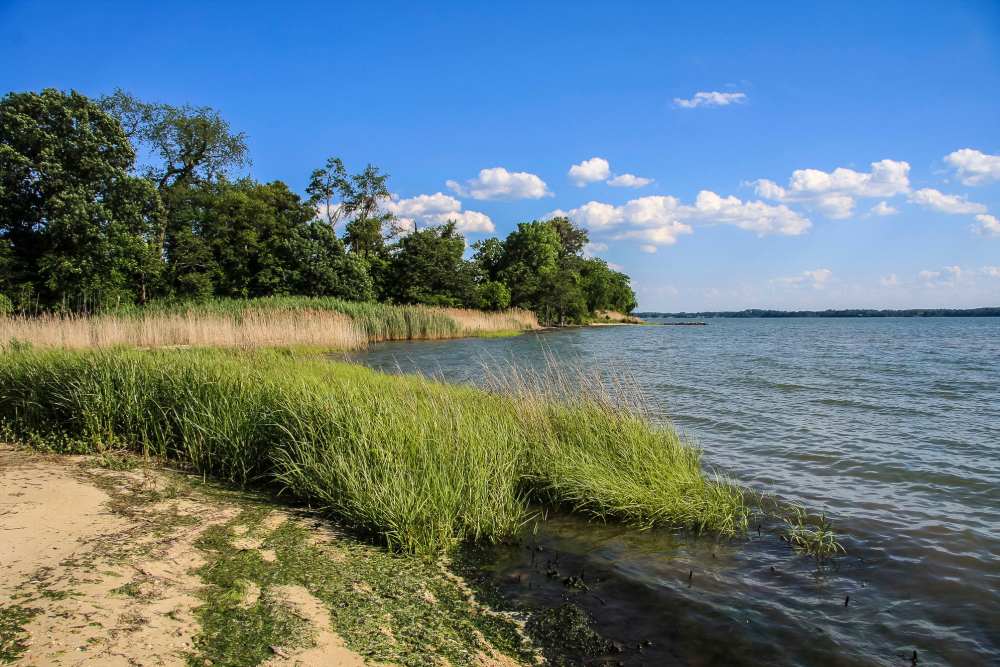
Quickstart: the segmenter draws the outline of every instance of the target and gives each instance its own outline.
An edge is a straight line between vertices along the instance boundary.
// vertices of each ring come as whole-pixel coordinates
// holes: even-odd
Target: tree
[[[337,223],[347,212],[341,204],[336,201],[337,197],[346,198],[353,192],[352,184],[341,158],[332,157],[327,160],[325,167],[313,171],[306,191],[309,196],[309,203],[314,206],[324,205],[324,214],[330,227],[335,229]]]
[[[145,145],[158,156],[159,162],[147,165],[147,175],[154,181],[161,192],[175,186],[209,182],[227,173],[229,169],[249,164],[245,133],[234,133],[225,119],[215,110],[209,107],[181,106],[143,102],[121,89],[102,99],[99,104],[109,113],[118,118],[130,139],[140,145]]]
[[[545,319],[545,314],[541,312],[543,303],[543,291],[551,287],[551,283],[555,275],[559,270],[559,259],[562,248],[560,238],[554,227],[545,222],[535,221],[528,223],[520,223],[515,231],[510,234],[504,242],[504,250],[498,273],[499,279],[507,285],[510,291],[512,305],[532,310]]]
[[[241,167],[249,164],[245,134],[233,132],[228,123],[217,111],[209,107],[180,106],[144,102],[119,89],[114,94],[101,99],[100,104],[109,113],[117,118],[131,140],[141,149],[155,155],[156,159],[145,166],[144,175],[154,182],[166,209],[166,224],[159,229],[159,244],[161,252],[165,250],[167,230],[175,199],[172,195],[175,190],[213,182],[234,167]]]
[[[223,179],[213,183],[178,190],[173,226],[167,242],[167,255],[173,290],[180,295],[198,298],[210,295],[243,298],[282,294],[320,295],[362,300],[372,299],[372,286],[365,262],[359,258],[346,256],[343,244],[328,226],[315,221],[313,208],[281,182],[261,184],[245,178],[233,183]]]
[[[629,276],[610,269],[604,260],[597,258],[581,260],[581,270],[582,288],[586,297],[587,307],[590,312],[602,310],[611,310],[629,314],[637,305],[634,293],[631,288]]]
[[[479,285],[477,289],[478,302],[475,306],[481,309],[491,311],[503,310],[509,308],[511,304],[511,297],[510,290],[503,283],[495,281],[488,281]]]
[[[42,305],[85,307],[103,301],[145,299],[148,282],[158,271],[156,248],[150,242],[162,214],[157,193],[147,183],[130,175],[136,156],[120,123],[95,103],[75,92],[65,93],[48,88],[40,93],[10,93],[0,101],[0,261],[6,265],[8,288],[23,306],[33,300]]]
[[[477,305],[471,265],[463,257],[465,241],[462,235],[458,233],[454,221],[441,226],[429,228],[413,232],[400,240],[391,260],[391,280],[390,297],[401,303],[418,303],[449,306]]]

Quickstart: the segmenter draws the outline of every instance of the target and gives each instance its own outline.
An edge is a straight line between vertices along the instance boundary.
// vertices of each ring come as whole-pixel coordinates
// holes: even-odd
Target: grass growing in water
[[[792,516],[785,518],[787,530],[784,536],[785,540],[799,553],[814,558],[819,564],[827,561],[839,553],[846,553],[846,549],[837,541],[836,534],[831,525],[823,515],[811,520],[802,508],[793,508]]]
[[[723,480],[710,479],[701,471],[698,451],[685,445],[674,431],[653,427],[641,415],[612,403],[544,399],[533,394],[496,393],[409,376],[389,376],[356,366],[301,358],[278,352],[170,351],[35,351],[18,346],[0,354],[0,420],[13,437],[55,450],[88,452],[124,448],[186,462],[201,472],[240,484],[267,483],[374,535],[393,549],[415,553],[438,553],[463,540],[496,539],[513,534],[528,517],[531,502],[565,505],[590,516],[618,519],[637,526],[672,526],[733,533],[746,527],[748,511],[741,491]]]

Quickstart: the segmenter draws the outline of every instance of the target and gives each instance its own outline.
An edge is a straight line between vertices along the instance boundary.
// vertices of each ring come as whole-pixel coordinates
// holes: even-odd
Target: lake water
[[[626,664],[911,665],[916,650],[919,665],[1000,665],[1000,318],[874,318],[870,319],[711,319],[706,326],[603,327],[545,332],[512,338],[385,344],[353,358],[386,371],[418,371],[451,381],[478,382],[482,363],[543,366],[547,356],[585,366],[626,366],[647,395],[656,418],[670,421],[705,450],[705,463],[744,484],[824,513],[833,521],[849,553],[825,569],[794,553],[770,530],[727,541],[662,531],[644,532],[553,516],[521,544],[496,547],[487,574],[514,605],[549,606],[569,600],[589,611],[601,633],[618,643],[613,660]],[[566,588],[560,580],[582,573],[588,590]]]

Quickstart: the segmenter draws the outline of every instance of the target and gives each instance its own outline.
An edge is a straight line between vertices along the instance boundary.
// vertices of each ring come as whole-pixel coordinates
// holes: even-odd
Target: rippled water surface
[[[723,471],[742,483],[826,513],[834,522],[849,553],[824,570],[793,554],[772,532],[727,542],[656,531],[644,533],[557,516],[541,524],[538,533],[517,546],[497,547],[491,573],[504,592],[526,604],[552,604],[568,598],[592,613],[601,632],[619,643],[617,659],[627,664],[911,664],[914,650],[920,665],[1000,665],[1000,318],[887,318],[883,319],[712,319],[707,326],[604,327],[547,332],[505,339],[387,344],[355,357],[361,362],[385,370],[422,371],[452,381],[479,381],[482,362],[543,366],[547,355],[584,366],[627,367],[648,396],[658,418],[667,419],[704,448],[706,465]],[[560,580],[582,574],[588,590],[568,589]]]

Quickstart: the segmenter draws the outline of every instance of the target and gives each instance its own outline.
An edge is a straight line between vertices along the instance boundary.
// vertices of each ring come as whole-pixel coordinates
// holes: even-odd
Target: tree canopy
[[[140,303],[157,298],[202,299],[217,296],[240,298],[292,294],[492,309],[519,307],[534,310],[542,321],[554,323],[581,322],[600,310],[632,311],[636,303],[628,278],[599,259],[583,256],[588,233],[565,218],[520,223],[505,239],[489,238],[469,246],[453,221],[419,230],[401,227],[386,205],[392,198],[388,175],[372,164],[352,175],[342,160],[333,156],[311,174],[304,198],[280,181],[261,183],[236,172],[249,163],[245,134],[233,130],[218,111],[211,108],[144,102],[120,90],[95,102],[80,94],[47,89],[40,92],[11,93],[0,99],[0,312],[53,308],[86,310],[119,303]]]

